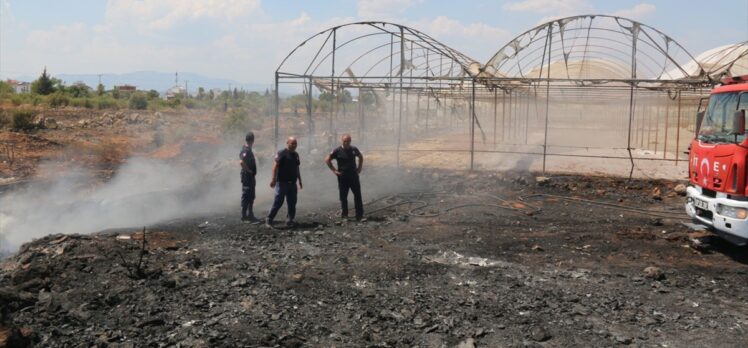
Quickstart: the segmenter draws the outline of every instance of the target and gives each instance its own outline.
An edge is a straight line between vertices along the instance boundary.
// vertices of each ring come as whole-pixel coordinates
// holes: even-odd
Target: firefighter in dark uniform
[[[266,226],[272,227],[275,216],[283,204],[284,198],[287,203],[287,220],[286,225],[290,227],[295,226],[295,218],[297,198],[297,180],[298,182],[298,189],[303,189],[302,179],[300,173],[300,162],[299,155],[296,151],[297,145],[297,140],[293,137],[288,137],[286,148],[278,152],[275,157],[270,185],[275,191],[274,201],[266,219]]]
[[[348,218],[348,194],[349,190],[353,192],[356,216],[356,220],[361,220],[363,217],[363,207],[359,177],[363,166],[363,156],[357,147],[351,145],[351,136],[346,134],[341,137],[341,145],[335,149],[326,157],[325,162],[332,172],[336,175],[338,180],[339,196],[341,204],[341,218]],[[337,162],[337,169],[331,164],[334,158]],[[358,166],[356,163],[356,158],[358,158]]]
[[[253,213],[253,205],[255,198],[255,189],[256,183],[255,178],[257,169],[256,162],[252,149],[254,141],[254,136],[253,132],[248,132],[245,137],[245,143],[240,153],[241,177],[242,188],[241,205],[241,220],[250,222],[256,224],[260,222]]]

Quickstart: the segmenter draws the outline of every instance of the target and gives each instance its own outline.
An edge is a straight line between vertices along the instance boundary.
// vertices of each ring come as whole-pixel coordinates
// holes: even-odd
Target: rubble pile
[[[214,215],[168,222],[161,225],[106,231],[92,235],[52,235],[24,245],[18,253],[3,262],[0,272],[0,337],[10,346],[66,347],[70,346],[105,347],[174,346],[188,347],[243,346],[293,347],[312,346],[365,347],[711,346],[717,336],[721,346],[744,347],[748,312],[745,292],[746,274],[744,250],[715,240],[707,253],[688,248],[688,229],[682,225],[681,199],[674,182],[567,176],[536,177],[530,174],[437,172],[422,170],[406,174],[422,184],[409,196],[387,193],[380,197],[366,197],[371,215],[363,222],[338,220],[333,206],[319,207],[300,200],[298,228],[274,229],[240,223],[237,215]],[[651,216],[614,205],[669,213],[654,224]]]
[[[34,127],[38,129],[59,130],[57,129],[68,130],[78,128],[89,128],[93,129],[120,128],[127,126],[138,125],[147,125],[168,126],[170,122],[163,113],[144,111],[140,112],[132,111],[107,111],[103,112],[83,111],[75,109],[75,112],[68,110],[48,110],[35,116],[33,122]]]

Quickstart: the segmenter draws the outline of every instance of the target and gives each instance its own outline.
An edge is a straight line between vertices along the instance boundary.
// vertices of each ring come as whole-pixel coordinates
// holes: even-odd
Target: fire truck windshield
[[[734,114],[737,108],[738,97],[739,93],[725,93],[715,94],[710,97],[703,121],[697,138],[701,141],[713,143],[728,142],[732,142],[736,140],[734,135],[730,135]],[[745,108],[748,103],[748,95],[744,95],[741,99],[741,107]],[[738,135],[737,140],[738,144],[745,139],[746,135]]]

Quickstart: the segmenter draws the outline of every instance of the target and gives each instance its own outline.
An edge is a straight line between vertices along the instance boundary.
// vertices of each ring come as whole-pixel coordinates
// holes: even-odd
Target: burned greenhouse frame
[[[448,164],[473,169],[477,166],[493,169],[502,157],[513,156],[512,163],[537,161],[535,169],[576,170],[578,166],[568,160],[605,159],[625,162],[630,177],[638,163],[683,161],[682,152],[693,135],[695,114],[699,99],[707,94],[716,77],[701,67],[689,52],[673,39],[655,28],[626,18],[603,15],[584,15],[554,20],[530,29],[504,45],[484,64],[413,28],[387,22],[359,22],[334,27],[317,33],[294,48],[282,61],[275,73],[274,137],[276,146],[285,135],[297,135],[310,151],[333,146],[339,134],[351,133],[371,151],[379,153],[396,165],[436,154],[455,156]],[[293,120],[280,104],[280,88],[294,88],[306,97],[304,118]],[[313,96],[315,92],[321,95],[315,106]],[[353,116],[346,108],[354,104]]]

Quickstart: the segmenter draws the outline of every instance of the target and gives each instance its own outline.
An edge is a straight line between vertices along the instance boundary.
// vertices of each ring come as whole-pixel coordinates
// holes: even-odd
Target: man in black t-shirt
[[[255,224],[260,222],[253,213],[253,204],[255,197],[255,189],[256,183],[255,178],[257,170],[256,161],[252,149],[254,141],[254,136],[253,132],[248,132],[245,137],[245,144],[240,152],[241,178],[242,187],[241,206],[241,221],[248,221]]]
[[[354,196],[354,202],[356,214],[356,220],[361,220],[363,217],[363,208],[359,176],[362,170],[363,162],[363,155],[355,146],[351,146],[351,136],[345,133],[341,138],[341,145],[335,149],[326,157],[325,162],[332,172],[338,177],[339,197],[341,204],[341,218],[348,218],[348,190],[352,191]],[[334,158],[337,162],[337,169],[331,164]],[[358,166],[356,163],[356,158],[358,158]]]
[[[277,153],[274,161],[272,177],[270,187],[275,189],[275,195],[273,203],[266,219],[266,226],[272,227],[275,216],[283,204],[284,198],[287,203],[287,225],[291,227],[295,226],[295,218],[297,198],[297,188],[296,183],[298,180],[298,189],[303,189],[303,185],[299,167],[300,163],[299,155],[296,151],[297,145],[297,140],[293,137],[289,137],[287,141],[287,147]]]

